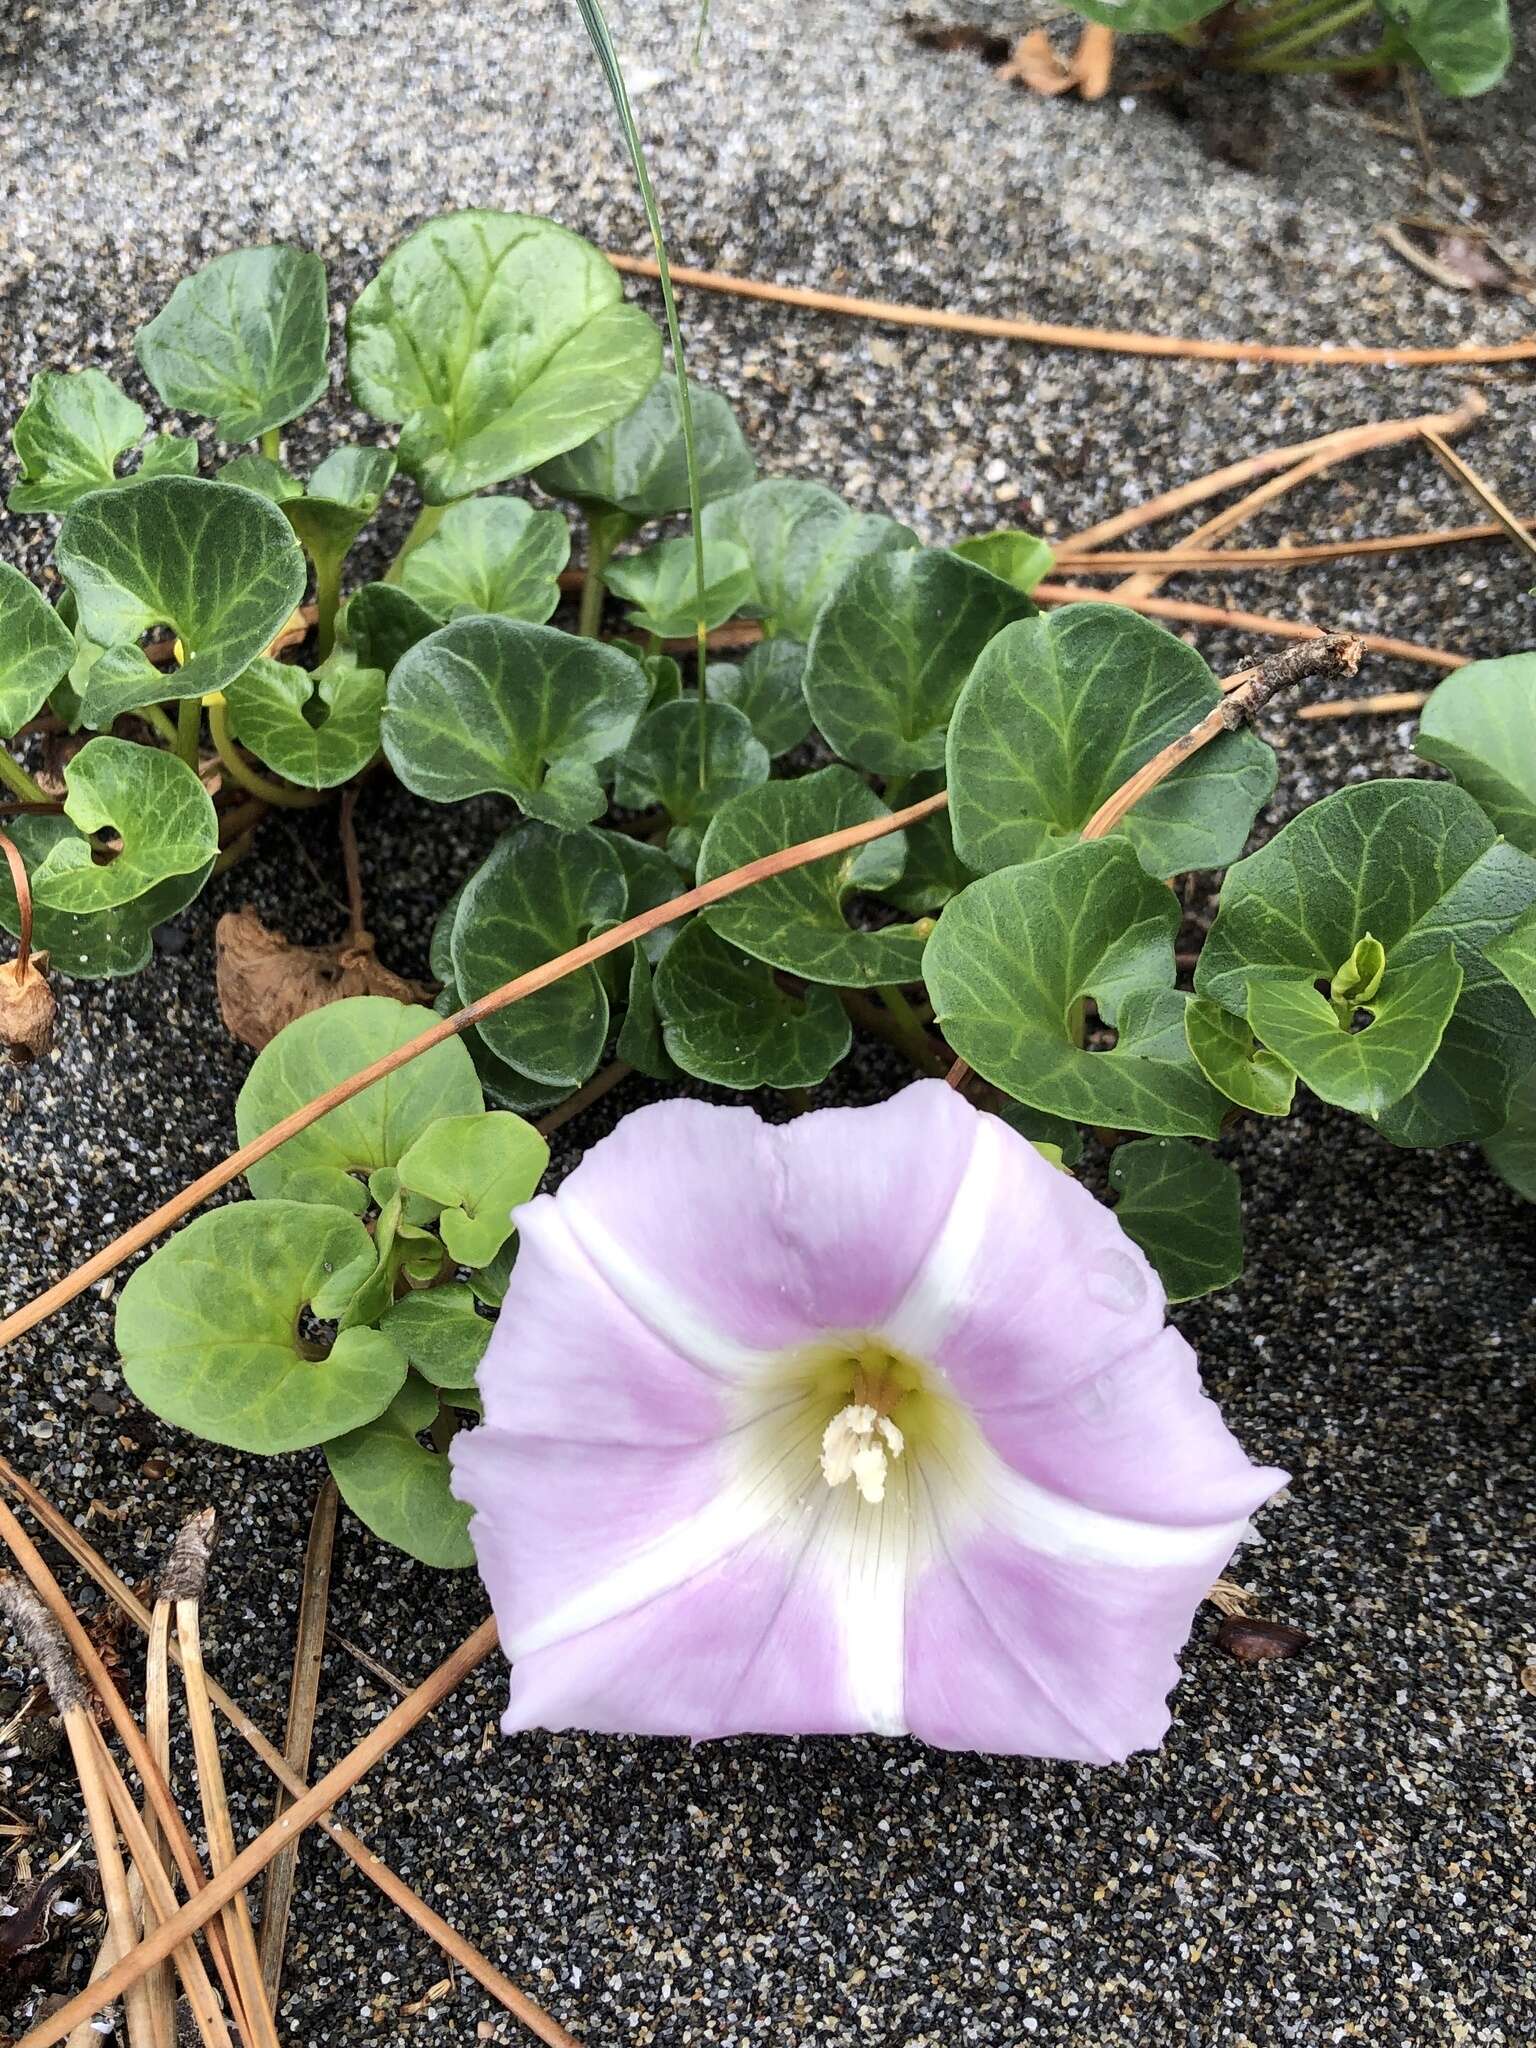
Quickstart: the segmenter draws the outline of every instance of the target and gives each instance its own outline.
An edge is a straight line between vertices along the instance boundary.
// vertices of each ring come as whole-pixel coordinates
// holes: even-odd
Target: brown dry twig
[[[1237,573],[1269,569],[1283,569],[1353,557],[1408,552],[1493,540],[1506,530],[1494,521],[1474,525],[1329,542],[1287,543],[1251,548],[1194,548],[1185,543],[1164,549],[1092,551],[1078,555],[1066,542],[1056,550],[1056,568],[1076,575],[1133,572],[1143,569],[1177,572],[1191,571]]]
[[[1421,429],[1422,437],[1445,469],[1490,513],[1504,532],[1529,554],[1536,556],[1536,538],[1497,493],[1457,452],[1450,448],[1442,434],[1427,426]]]
[[[1154,597],[1125,599],[1114,593],[1071,584],[1041,583],[1031,594],[1040,604],[1051,605],[1089,601],[1123,603],[1136,612],[1175,622],[1211,625],[1246,634],[1266,635],[1298,641],[1312,641],[1324,637],[1323,629],[1305,623],[1199,603]],[[1468,665],[1471,657],[1459,653],[1378,635],[1360,634],[1361,643],[1367,651],[1403,661],[1449,671]]]

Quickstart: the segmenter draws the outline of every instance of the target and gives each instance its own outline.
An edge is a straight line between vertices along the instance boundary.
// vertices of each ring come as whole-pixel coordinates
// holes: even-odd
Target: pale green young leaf
[[[430,1567],[445,1570],[467,1569],[475,1562],[468,1532],[471,1508],[452,1497],[449,1457],[418,1442],[409,1425],[413,1417],[393,1408],[380,1419],[324,1445],[327,1463],[343,1501],[376,1536]]]
[[[368,447],[348,446],[335,450],[320,463],[301,492],[285,492],[280,499],[285,515],[311,559],[324,565],[339,564],[382,501],[396,470],[396,458],[390,450]]]
[[[441,1116],[475,1114],[483,1103],[469,1053],[457,1039],[449,1039],[343,1103],[250,1168],[247,1175],[253,1194],[340,1207],[360,1215],[369,1203],[366,1177],[381,1167],[394,1167],[420,1134]],[[244,1145],[339,1081],[347,1079],[414,1038],[435,1021],[431,1012],[382,997],[354,997],[332,1003],[291,1022],[259,1053],[236,1101],[238,1142]]]
[[[78,834],[56,840],[31,878],[34,900],[57,912],[83,917],[142,899],[166,880],[199,872],[218,856],[218,825],[212,799],[194,772],[166,751],[101,736],[88,742],[66,766],[64,812]],[[122,849],[106,864],[97,864],[90,836],[107,830],[117,833]]]
[[[118,1304],[115,1335],[127,1383],[139,1400],[169,1423],[248,1452],[276,1453],[308,1448],[382,1415],[405,1382],[407,1360],[378,1330],[354,1328],[338,1334],[325,1357],[307,1357],[296,1332],[304,1308],[332,1318],[377,1264],[371,1239],[356,1218],[289,1201],[259,1201],[219,1208],[189,1222],[130,1277]]]
[[[225,689],[231,727],[236,737],[267,766],[302,788],[335,788],[360,772],[379,750],[386,678],[381,670],[360,668],[353,650],[339,647],[314,671],[262,656]]]
[[[548,1164],[548,1145],[539,1132],[521,1118],[502,1111],[444,1118],[424,1132],[400,1159],[402,1185],[441,1205],[438,1227],[446,1251],[456,1264],[472,1268],[487,1265],[512,1233],[512,1209],[531,1199]]]
[[[69,626],[30,580],[8,564],[0,563],[0,740],[14,735],[39,712],[52,690],[68,672],[75,658],[75,638]]]
[[[456,986],[465,999],[474,1001],[502,983],[560,956],[624,916],[627,893],[624,872],[609,835],[588,829],[560,832],[541,824],[527,824],[506,835],[465,887],[453,925],[452,956]],[[478,1030],[492,1053],[532,1082],[569,1089],[588,1079],[601,1057],[608,1030],[609,1004],[601,973],[589,966],[485,1020]]]
[[[158,434],[145,445],[137,469],[117,481],[125,483],[166,475],[197,476],[199,467],[199,450],[197,442],[192,438],[170,434]]]
[[[655,381],[661,366],[661,337],[642,309],[624,302],[619,275],[596,248],[552,221],[480,209],[445,215],[425,224],[394,249],[349,315],[349,381],[357,401],[377,419],[401,423],[400,462],[432,504],[447,503],[529,470],[580,444],[633,409]]]
[[[449,507],[437,531],[405,557],[399,585],[443,622],[467,615],[499,615],[542,625],[560,603],[559,576],[570,558],[570,534],[564,518],[555,510],[537,510],[520,498],[504,496],[469,501]]]
[[[967,537],[953,544],[953,553],[982,567],[1027,595],[1048,575],[1055,562],[1054,551],[1046,541],[1026,531],[1017,529],[1001,529],[985,534]]]
[[[224,688],[264,651],[303,596],[307,576],[302,553],[279,508],[250,491],[215,481],[169,475],[80,498],[64,517],[55,554],[77,601],[81,631],[104,652],[92,667],[81,694],[84,721],[98,727],[145,702],[206,695]],[[173,628],[187,655],[182,667],[163,673],[151,664],[139,644],[140,636],[158,624]]]
[[[200,892],[212,873],[211,858],[201,869],[167,879],[134,900],[83,914],[57,911],[44,904],[34,903],[33,941],[37,949],[48,952],[54,970],[78,979],[121,977],[139,972],[150,961],[153,929],[181,912]],[[17,845],[30,872],[35,873],[59,846],[77,842],[83,853],[67,857],[73,862],[90,856],[90,848],[65,816],[43,814],[10,818],[4,828]],[[14,936],[19,933],[19,912],[8,864],[0,860],[0,925]]]
[[[478,1314],[473,1289],[460,1281],[426,1290],[408,1293],[385,1310],[378,1325],[409,1360],[411,1367],[433,1386],[457,1390],[474,1384],[477,1369],[495,1325]]]
[[[116,460],[140,439],[146,424],[145,412],[100,371],[90,369],[67,373],[42,371],[33,376],[27,402],[12,428],[11,438],[22,472],[6,503],[12,513],[65,511],[84,494],[117,484]]]
[[[780,637],[762,640],[747,650],[738,664],[709,662],[707,681],[707,695],[741,710],[771,758],[778,758],[803,742],[811,731],[811,720],[803,689],[807,648],[795,640]]]
[[[1118,1195],[1116,1219],[1155,1267],[1170,1303],[1189,1300],[1229,1285],[1240,1276],[1243,1262],[1240,1186],[1233,1168],[1183,1139],[1155,1138],[1117,1146],[1110,1162],[1110,1184]]]
[[[811,986],[798,996],[780,988],[770,967],[728,946],[697,920],[681,933],[656,970],[655,991],[667,1053],[685,1072],[718,1086],[739,1089],[811,1087],[822,1081],[849,1049],[851,1034],[847,1018],[832,989]]]
[[[588,507],[622,513],[636,526],[688,507],[689,491],[680,402],[675,380],[661,377],[633,411],[580,446],[538,467],[532,479],[547,494]],[[720,395],[689,380],[702,503],[745,488],[755,480],[756,466],[728,402]]]
[[[899,925],[876,931],[853,928],[846,913],[847,900],[859,892],[875,893],[898,880],[906,853],[901,833],[897,833],[845,852],[841,857],[814,862],[770,878],[701,914],[722,939],[768,964],[814,982],[860,988],[911,981],[920,974],[924,936],[911,926]],[[703,882],[799,842],[890,815],[862,781],[845,767],[830,767],[798,780],[769,782],[726,803],[711,822],[700,850],[698,877]]]
[[[1248,1022],[1260,1041],[1293,1068],[1301,1080],[1323,1100],[1367,1116],[1379,1115],[1404,1097],[1420,1079],[1437,1052],[1461,991],[1463,975],[1453,950],[1447,944],[1445,951],[1384,972],[1377,994],[1355,1006],[1367,1021],[1355,1029],[1313,984],[1298,980],[1254,981],[1248,989]]]
[[[401,781],[413,792],[440,803],[495,791],[511,797],[530,816],[568,830],[603,815],[607,800],[596,768],[627,746],[649,695],[649,681],[634,660],[612,648],[550,628],[504,618],[470,618],[443,627],[404,653],[390,673],[383,726],[384,750]]]
[[[217,480],[252,490],[276,504],[303,497],[305,489],[303,482],[291,473],[282,462],[249,449],[230,459],[218,469]]]
[[[1518,991],[1532,1010],[1536,1013],[1536,907],[1529,911],[1506,933],[1487,946],[1487,958]]]
[[[693,637],[701,618],[706,630],[712,630],[753,600],[755,586],[747,551],[730,541],[706,539],[704,602],[699,606],[694,543],[691,535],[661,541],[648,550],[610,562],[605,578],[611,592],[631,602],[630,623],[635,630],[662,638]]]
[[[1473,663],[1449,676],[1432,692],[1422,714],[1414,749],[1420,756],[1444,768],[1478,802],[1501,833],[1522,850],[1536,856],[1536,652]]]
[[[1034,862],[997,871],[972,884],[947,904],[928,943],[922,968],[940,1027],[953,1050],[986,1079],[1028,1106],[1081,1123],[1166,1136],[1216,1136],[1225,1106],[1192,1060],[1183,1035],[1184,998],[1175,989],[1174,939],[1180,916],[1176,896],[1145,873],[1129,845],[1111,838],[1084,843]],[[1118,1036],[1112,1050],[1084,1049],[1079,1021],[1089,1001]]]
[[[1288,1114],[1292,1106],[1297,1076],[1285,1060],[1256,1041],[1245,1018],[1236,1016],[1204,997],[1195,997],[1186,1004],[1184,1019],[1186,1036],[1191,1054],[1211,1084],[1234,1103],[1257,1114],[1277,1116]]]
[[[944,550],[920,548],[874,554],[855,564],[822,608],[809,644],[803,691],[815,723],[833,750],[858,767],[883,775],[904,775],[939,767],[945,760],[945,735],[960,692],[984,648],[1007,626],[1034,613],[1030,600],[989,571]]]
[[[1135,771],[1222,701],[1218,682],[1199,655],[1164,628],[1120,606],[1083,603],[1012,625],[986,646],[962,691],[949,729],[947,767],[955,848],[968,865],[983,872],[1039,856],[1073,840],[1101,806]],[[1114,829],[1135,848],[1148,872],[1165,878],[1190,868],[1222,868],[1236,858],[1277,776],[1273,750],[1245,728],[1212,741],[1147,793]]]
[[[730,540],[745,548],[752,566],[756,606],[766,615],[770,633],[808,642],[822,608],[857,561],[870,554],[919,546],[918,537],[910,529],[881,515],[856,513],[825,486],[791,479],[768,479],[707,507],[703,522],[706,539]]]
[[[317,255],[281,244],[229,251],[179,281],[164,308],[138,333],[135,346],[139,362],[162,399],[175,408],[213,418],[225,441],[250,441],[297,418],[324,393],[327,383],[328,312],[325,268]]]

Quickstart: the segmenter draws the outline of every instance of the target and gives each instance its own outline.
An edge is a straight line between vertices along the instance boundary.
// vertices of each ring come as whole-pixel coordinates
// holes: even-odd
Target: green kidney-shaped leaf
[[[1503,1128],[1484,1142],[1483,1150],[1489,1162],[1504,1181],[1527,1200],[1536,1202],[1536,1065],[1532,1066],[1511,1097],[1507,1117]]]
[[[825,486],[791,479],[768,479],[710,505],[704,514],[705,537],[733,541],[747,549],[756,588],[755,602],[767,618],[770,633],[808,642],[822,608],[855,564],[869,554],[918,547],[918,537],[909,529],[881,515],[856,513]]]
[[[478,1113],[483,1104],[469,1053],[457,1039],[449,1039],[343,1103],[250,1168],[246,1177],[255,1195],[337,1206],[359,1214],[369,1205],[365,1177],[381,1167],[392,1167],[438,1117]],[[290,1023],[259,1053],[236,1101],[236,1124],[240,1144],[245,1145],[334,1084],[357,1073],[412,1040],[436,1021],[431,1012],[382,997],[355,997],[329,1004]]]
[[[631,602],[630,622],[637,631],[668,639],[694,635],[701,620],[706,630],[712,630],[754,599],[755,586],[751,564],[744,548],[729,540],[706,539],[703,602],[699,604],[696,560],[693,537],[685,536],[662,541],[646,551],[611,562],[605,574],[609,589]]]
[[[900,834],[892,834],[828,859],[812,862],[763,881],[701,914],[720,937],[754,957],[813,982],[860,988],[916,980],[921,968],[924,935],[911,926],[897,925],[878,931],[853,929],[844,911],[847,900],[857,892],[876,892],[898,879],[906,852]],[[799,780],[770,782],[729,801],[712,820],[700,849],[698,877],[703,882],[794,844],[889,816],[889,811],[851,770],[832,766]]]
[[[101,372],[91,369],[71,373],[39,372],[32,379],[27,402],[12,430],[11,439],[21,466],[21,477],[6,501],[11,512],[63,512],[84,494],[117,484],[116,460],[139,440],[147,423],[144,412]]]
[[[1487,958],[1519,992],[1532,1010],[1536,1012],[1536,908],[1525,914],[1508,932],[1488,945],[1486,952]]]
[[[290,472],[283,463],[258,452],[247,450],[225,462],[217,472],[217,480],[255,491],[275,504],[282,505],[292,499],[302,499],[305,493],[305,484]]]
[[[265,764],[302,788],[335,788],[360,772],[379,750],[386,678],[382,670],[361,668],[351,648],[338,648],[314,671],[263,656],[226,688],[231,728],[238,739]]]
[[[400,586],[444,622],[466,615],[499,615],[542,625],[559,604],[559,576],[570,556],[570,535],[564,519],[556,510],[537,510],[519,498],[503,496],[449,506],[436,533],[409,553],[401,569]]]
[[[425,224],[395,249],[353,307],[349,320],[349,381],[359,403],[378,419],[401,423],[400,460],[429,503],[446,503],[522,473],[578,445],[632,410],[655,381],[661,365],[660,335],[642,310],[623,301],[621,279],[598,250],[561,226],[529,216],[481,210],[446,215]]]
[[[325,1445],[326,1461],[343,1501],[376,1536],[430,1567],[447,1570],[468,1568],[475,1561],[467,1529],[472,1510],[452,1497],[449,1457],[420,1443],[409,1425],[416,1417],[396,1407],[374,1422]]]
[[[806,739],[812,726],[803,687],[807,648],[797,641],[781,637],[758,642],[748,650],[739,664],[709,663],[706,688],[710,697],[731,704],[747,718],[755,734],[772,759],[785,754]]]
[[[1287,984],[1294,992],[1280,1029],[1304,1010],[1319,1031],[1323,1020],[1305,994],[1338,975],[1367,937],[1380,943],[1386,964],[1374,1002],[1382,1004],[1412,969],[1415,993],[1402,999],[1434,1007],[1436,987],[1425,964],[1452,952],[1462,977],[1460,994],[1429,1065],[1408,1093],[1366,1114],[1393,1143],[1423,1145],[1487,1136],[1500,1127],[1512,1087],[1536,1053],[1536,1022],[1485,953],[1490,942],[1512,927],[1536,899],[1536,860],[1500,839],[1468,793],[1446,784],[1380,780],[1343,789],[1299,814],[1267,845],[1230,869],[1196,975],[1196,989],[1236,1015],[1244,1015],[1269,1043],[1252,1001],[1259,985]],[[1345,1059],[1366,1058],[1377,1024],[1351,1035],[1345,1018],[1335,1018],[1333,1031],[1362,1041]],[[1308,1079],[1292,1045],[1274,1045]],[[1259,999],[1265,1016],[1276,1022],[1268,997]]]
[[[419,642],[437,631],[442,622],[396,583],[376,582],[363,585],[349,598],[341,614],[340,632],[355,652],[360,666],[379,669],[388,676],[402,657]]]
[[[1504,836],[1527,853],[1536,855],[1536,652],[1470,664],[1445,679],[1431,694],[1422,715],[1414,750],[1421,756],[1442,766],[1474,797]]]
[[[127,1384],[161,1418],[213,1441],[251,1452],[276,1453],[308,1448],[367,1423],[384,1412],[404,1384],[407,1360],[377,1329],[350,1329],[338,1334],[326,1357],[309,1357],[297,1333],[304,1308],[333,1318],[376,1265],[373,1243],[357,1219],[288,1201],[260,1201],[219,1208],[190,1222],[129,1279],[118,1306],[115,1333]]]
[[[538,467],[532,480],[549,495],[607,511],[624,513],[634,526],[689,507],[690,493],[679,396],[674,378],[659,378],[634,410],[578,447]],[[728,402],[721,395],[688,380],[702,504],[742,489],[754,482],[757,468]]]
[[[237,250],[218,257],[179,282],[166,305],[137,335],[136,352],[144,371],[166,404],[214,419],[225,441],[249,441],[296,418],[321,396],[327,385],[328,308],[324,265],[316,255],[281,244]]]
[[[982,567],[1027,595],[1048,575],[1055,562],[1054,551],[1045,540],[1020,529],[1000,529],[986,534],[967,537],[953,544],[951,552]]]
[[[1292,1106],[1297,1075],[1285,1060],[1256,1041],[1245,1019],[1234,1015],[1204,997],[1196,997],[1185,1008],[1185,1030],[1190,1052],[1210,1083],[1231,1101],[1260,1115],[1286,1115]]]
[[[997,871],[970,885],[945,907],[926,949],[923,969],[938,1021],[952,1048],[980,1074],[1020,1102],[1071,1121],[1166,1136],[1216,1136],[1225,1107],[1189,1055],[1183,1027],[1184,998],[1175,990],[1174,938],[1181,916],[1174,894],[1147,875],[1126,843],[1106,838],[1071,847],[1042,860]],[[1083,1008],[1090,999],[1118,1039],[1112,1050],[1088,1050],[1080,1043]]]
[[[702,780],[700,762],[700,707],[696,697],[665,703],[645,713],[619,762],[614,797],[624,807],[642,811],[658,804],[665,808],[673,825],[688,834],[687,847],[697,849],[697,834],[727,800],[768,781],[770,759],[742,713],[727,704],[707,701],[703,707],[704,753]]]
[[[1443,951],[1385,971],[1377,994],[1358,1008],[1368,1022],[1355,1029],[1314,985],[1303,981],[1256,981],[1248,990],[1248,1022],[1263,1044],[1282,1058],[1321,1099],[1368,1116],[1380,1114],[1404,1097],[1422,1076],[1439,1047],[1461,991],[1463,974],[1449,943]]]
[[[1188,1300],[1228,1285],[1241,1274],[1243,1260],[1240,1189],[1234,1169],[1186,1141],[1159,1137],[1117,1146],[1110,1162],[1110,1184],[1118,1193],[1115,1217],[1155,1267],[1170,1303]]]
[[[627,893],[624,872],[608,835],[588,829],[562,832],[534,823],[508,833],[465,887],[453,925],[452,958],[456,985],[465,1000],[476,1000],[503,983],[553,959],[624,917]],[[590,1076],[601,1056],[608,1030],[609,1002],[598,968],[589,966],[485,1020],[479,1029],[490,1050],[524,1077],[547,1086],[574,1087]]]
[[[92,740],[66,765],[64,811],[80,836],[57,839],[31,879],[35,901],[57,911],[82,917],[138,900],[170,878],[199,872],[218,855],[218,824],[212,800],[198,777],[182,761],[161,750],[101,736]],[[122,841],[120,853],[103,865],[94,861],[90,835],[109,829]]]
[[[1200,656],[1164,628],[1119,606],[1084,603],[1012,625],[985,648],[962,692],[949,730],[948,775],[955,849],[972,868],[984,871],[1035,858],[1071,840],[1130,775],[1221,701],[1220,685]],[[1222,735],[1144,795],[1114,830],[1135,848],[1148,872],[1164,877],[1189,869],[1223,867],[1236,858],[1277,776],[1274,754],[1261,738],[1246,729]]]
[[[539,1132],[521,1118],[501,1111],[441,1119],[420,1136],[399,1161],[401,1184],[442,1206],[437,1225],[445,1247],[456,1264],[473,1268],[488,1264],[512,1233],[512,1209],[531,1199],[548,1164],[548,1145]]]
[[[450,1390],[470,1387],[495,1325],[477,1313],[475,1293],[463,1282],[450,1282],[442,1286],[406,1294],[383,1312],[379,1325],[408,1359],[413,1369],[432,1385]]]
[[[803,686],[813,720],[834,750],[858,767],[883,775],[904,775],[941,766],[945,757],[945,735],[960,691],[983,649],[1005,627],[1034,613],[1030,600],[988,571],[943,550],[923,548],[879,553],[856,563],[821,610],[810,642]]]
[[[719,1086],[736,1089],[809,1087],[821,1082],[847,1051],[852,1038],[847,1018],[831,989],[812,986],[797,996],[780,989],[769,966],[735,951],[696,920],[681,933],[656,970],[655,991],[667,1053],[686,1073]]]
[[[1452,96],[1472,96],[1489,90],[1505,75],[1512,57],[1512,38],[1508,0],[1381,0],[1382,9],[1401,43],[1416,57],[1443,91]]]
[[[306,581],[304,557],[280,509],[253,492],[215,481],[170,475],[80,498],[66,514],[58,537],[57,560],[77,600],[81,628],[88,639],[105,650],[85,680],[81,701],[85,723],[100,726],[145,702],[205,695],[222,689],[262,653],[302,598]],[[185,665],[164,674],[153,666],[138,643],[141,635],[155,625],[171,626],[186,652]]]
[[[649,696],[649,682],[637,662],[618,650],[541,625],[500,618],[473,618],[445,626],[404,653],[390,674],[383,731],[386,755],[405,787],[438,803],[496,791],[512,798],[532,817],[568,830],[599,817],[607,805],[596,767],[626,747]]]
[[[311,559],[326,567],[340,563],[381,502],[395,473],[396,459],[392,451],[365,447],[344,447],[333,452],[316,468],[306,488],[284,489],[275,498]],[[241,481],[242,477],[230,475],[237,465],[231,463],[222,474],[229,481]]]
[[[203,867],[188,874],[171,877],[132,901],[85,914],[57,911],[44,904],[34,903],[33,944],[48,952],[54,969],[77,979],[94,979],[125,976],[140,971],[151,958],[153,929],[181,912],[200,892],[213,870],[211,859]],[[6,830],[17,845],[29,870],[35,873],[60,845],[77,841],[88,860],[90,848],[65,816],[43,814],[7,819]],[[8,864],[0,860],[0,925],[15,936],[19,931],[19,912]]]
[[[0,740],[14,735],[38,713],[56,684],[67,674],[75,657],[75,640],[69,626],[29,579],[8,564],[0,563]]]

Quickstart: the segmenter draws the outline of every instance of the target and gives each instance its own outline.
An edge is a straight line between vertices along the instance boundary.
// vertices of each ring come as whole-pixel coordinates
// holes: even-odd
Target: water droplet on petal
[[[1085,1289],[1090,1299],[1101,1306],[1126,1315],[1138,1308],[1146,1296],[1146,1280],[1142,1269],[1127,1253],[1117,1250],[1099,1252],[1088,1264],[1084,1276]]]

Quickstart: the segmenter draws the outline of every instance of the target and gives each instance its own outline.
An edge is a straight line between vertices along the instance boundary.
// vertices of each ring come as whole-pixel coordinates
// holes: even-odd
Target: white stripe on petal
[[[840,1576],[833,1593],[841,1620],[849,1694],[863,1722],[877,1734],[905,1734],[905,1621],[909,1576],[915,1549],[920,1543],[919,1504],[910,1471],[900,1464],[891,1472],[884,1503],[873,1508],[851,1492],[838,1495],[834,1567]]]
[[[987,1219],[995,1202],[1004,1156],[1001,1125],[989,1116],[977,1115],[971,1150],[945,1221],[900,1304],[880,1327],[893,1344],[919,1358],[933,1357],[960,1311],[964,1312],[972,1295],[972,1275],[981,1249],[987,1242]]]

